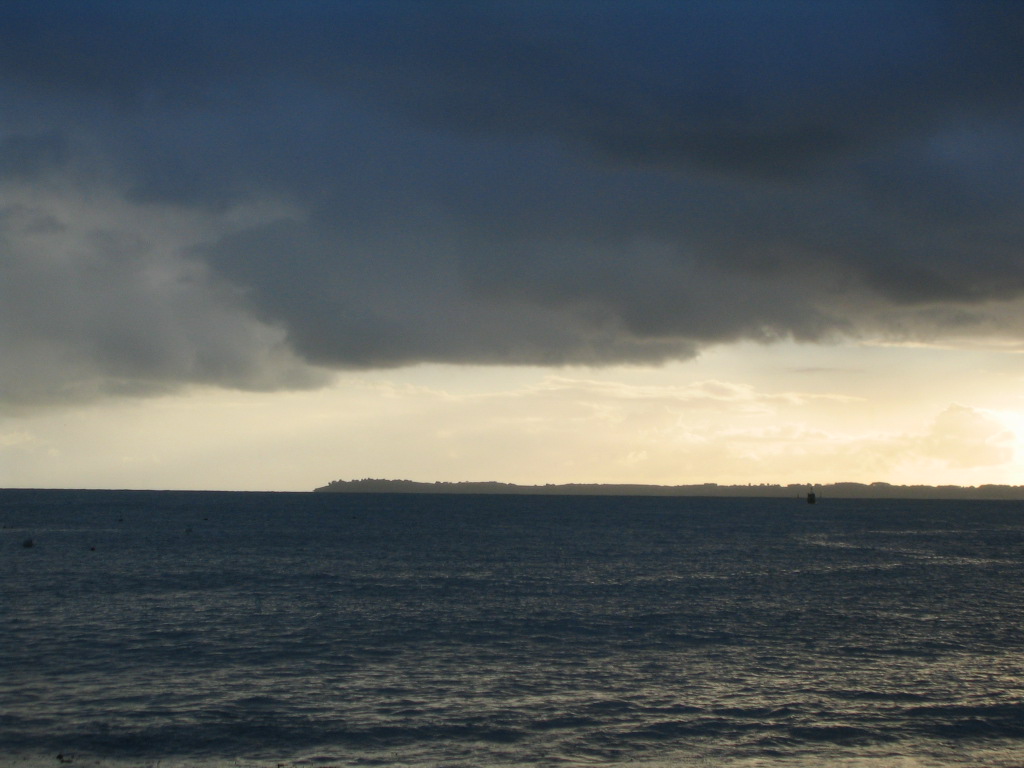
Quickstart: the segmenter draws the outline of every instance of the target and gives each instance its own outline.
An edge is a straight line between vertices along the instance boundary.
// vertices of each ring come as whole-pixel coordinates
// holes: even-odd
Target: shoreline
[[[532,485],[520,485],[495,481],[427,482],[365,478],[357,480],[336,480],[313,490],[318,493],[406,493],[431,494],[546,495],[698,497],[763,498],[804,498],[812,490],[819,500],[846,499],[1024,500],[1024,486],[988,484],[977,486],[934,486],[916,485],[904,486],[878,482],[869,484],[847,482],[824,484],[793,484],[721,485],[714,483],[669,486],[637,484],[585,484],[579,483]]]

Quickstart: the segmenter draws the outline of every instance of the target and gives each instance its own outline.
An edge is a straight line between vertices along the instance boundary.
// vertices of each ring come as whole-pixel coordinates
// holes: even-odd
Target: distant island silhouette
[[[356,480],[336,480],[323,487],[316,488],[314,492],[357,493],[481,494],[530,495],[588,495],[803,498],[812,490],[820,501],[832,498],[850,498],[1024,500],[1024,486],[989,484],[974,486],[960,486],[894,485],[882,482],[869,483],[843,482],[827,484],[771,484],[721,485],[714,483],[669,486],[636,484],[567,484],[521,485],[493,481],[427,482],[365,478]]]

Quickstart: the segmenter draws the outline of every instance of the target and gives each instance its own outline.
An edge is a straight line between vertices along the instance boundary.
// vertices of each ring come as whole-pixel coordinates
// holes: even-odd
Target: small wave
[[[704,716],[692,719],[676,720],[667,720],[646,725],[628,732],[630,739],[653,742],[673,741],[683,739],[717,739],[726,738],[731,740],[744,733],[759,732],[776,728],[774,724],[757,721],[747,721],[725,718]]]
[[[911,722],[917,721],[924,730],[946,738],[1024,738],[1024,703],[973,706],[963,706],[953,705],[917,707],[906,710]]]
[[[861,743],[888,740],[881,733],[847,725],[822,725],[820,726],[793,726],[788,729],[790,736],[799,741],[826,742],[841,744]]]
[[[612,712],[627,712],[635,709],[636,705],[628,701],[620,699],[610,699],[588,703],[585,708],[590,711],[607,713]]]
[[[903,691],[865,690],[835,690],[829,692],[832,697],[847,700],[884,701],[899,702],[927,701],[931,698],[927,695]]]
[[[581,716],[561,716],[540,720],[535,720],[529,723],[529,729],[538,731],[571,729],[586,728],[600,725],[602,721],[593,718]]]

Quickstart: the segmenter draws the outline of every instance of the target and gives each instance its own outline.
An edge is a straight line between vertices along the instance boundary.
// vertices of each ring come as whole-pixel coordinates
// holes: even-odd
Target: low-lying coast
[[[1024,486],[1003,485],[955,486],[895,485],[879,482],[869,484],[849,482],[825,484],[773,484],[721,485],[713,483],[668,486],[636,484],[567,484],[521,485],[491,481],[481,482],[425,482],[366,478],[353,480],[337,480],[314,490],[318,492],[362,493],[493,494],[524,495],[609,495],[642,496],[751,497],[798,498],[813,490],[819,499],[838,498],[890,498],[1024,500]]]

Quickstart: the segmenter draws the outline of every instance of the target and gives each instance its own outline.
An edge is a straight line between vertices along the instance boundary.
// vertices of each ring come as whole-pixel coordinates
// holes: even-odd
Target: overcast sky
[[[13,1],[0,10],[0,485],[299,488],[360,476],[548,482],[863,481],[1024,483],[1018,447],[1024,421],[1024,2],[924,1],[506,2],[101,2]]]

